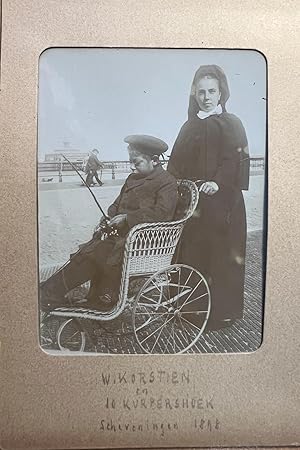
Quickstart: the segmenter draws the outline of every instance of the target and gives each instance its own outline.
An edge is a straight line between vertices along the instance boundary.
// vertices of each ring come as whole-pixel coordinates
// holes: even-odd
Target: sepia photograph
[[[38,194],[38,234],[40,345],[45,352],[55,355],[82,354],[166,354],[246,353],[258,350],[263,338],[264,282],[266,250],[266,216],[267,61],[259,51],[233,49],[49,48],[41,54],[39,62],[37,171]]]

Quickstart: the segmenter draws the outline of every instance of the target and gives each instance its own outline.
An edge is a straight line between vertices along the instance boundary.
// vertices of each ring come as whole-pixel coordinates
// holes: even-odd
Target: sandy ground
[[[80,186],[80,180],[69,177],[70,182],[56,183],[40,183],[39,188],[39,250],[40,268],[50,265],[62,263],[69,259],[69,254],[77,250],[79,244],[90,239],[94,229],[101,216],[100,212],[87,188]],[[264,175],[252,175],[250,179],[250,186],[249,191],[244,192],[247,215],[248,232],[262,229],[263,209]],[[105,211],[119,193],[123,182],[119,175],[117,180],[103,179],[105,183],[103,187],[96,187],[92,188],[98,200]]]

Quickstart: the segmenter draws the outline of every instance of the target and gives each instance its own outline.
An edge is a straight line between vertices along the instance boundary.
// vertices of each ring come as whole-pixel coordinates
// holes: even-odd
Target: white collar
[[[218,104],[216,108],[210,111],[206,112],[200,109],[197,115],[200,119],[204,119],[212,115],[218,114],[216,115],[218,115],[222,113],[222,108],[220,104]]]

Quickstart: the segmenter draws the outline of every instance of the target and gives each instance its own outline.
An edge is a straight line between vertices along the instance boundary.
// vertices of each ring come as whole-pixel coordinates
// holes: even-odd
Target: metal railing
[[[263,157],[251,157],[250,160],[250,169],[251,171],[256,170],[264,170],[265,168],[265,158]]]
[[[45,161],[43,162],[38,162],[38,174],[39,178],[44,177],[46,172],[55,172],[55,176],[57,176],[60,183],[63,177],[74,174],[74,170],[72,166],[66,161]],[[103,167],[101,170],[102,174],[106,174],[110,176],[113,181],[115,179],[117,174],[127,174],[131,172],[130,164],[129,161],[102,161]],[[253,174],[264,170],[265,166],[265,157],[250,157],[250,173]],[[72,163],[76,168],[84,174],[84,161],[72,161]]]
[[[43,173],[56,172],[55,176],[58,176],[60,183],[63,176],[73,175],[75,169],[66,161],[45,161],[43,162],[38,162],[38,176],[41,177],[45,176],[40,174]],[[111,174],[111,178],[114,179],[116,178],[116,173],[131,173],[130,165],[129,161],[101,161],[103,168],[98,170],[102,172],[102,174],[105,173]],[[85,173],[84,168],[84,161],[72,161],[72,164],[83,174]]]

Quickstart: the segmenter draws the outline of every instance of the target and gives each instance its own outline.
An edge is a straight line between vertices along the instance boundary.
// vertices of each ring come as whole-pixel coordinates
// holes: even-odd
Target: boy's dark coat
[[[108,210],[109,217],[113,217],[120,214],[127,214],[127,225],[120,232],[118,237],[114,236],[109,237],[105,242],[94,238],[82,246],[77,258],[86,255],[91,257],[107,273],[111,266],[115,266],[121,264],[126,235],[130,228],[141,223],[151,222],[169,221],[173,218],[177,203],[177,185],[176,180],[171,174],[164,170],[161,166],[157,166],[149,176],[141,178],[134,174],[130,174],[121,190],[120,194]]]

